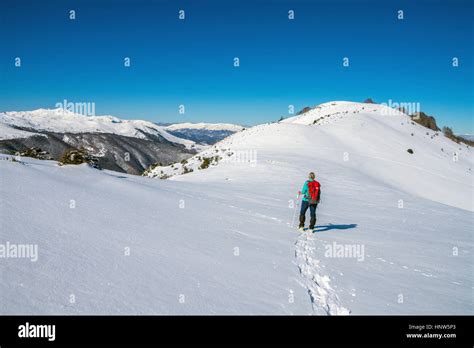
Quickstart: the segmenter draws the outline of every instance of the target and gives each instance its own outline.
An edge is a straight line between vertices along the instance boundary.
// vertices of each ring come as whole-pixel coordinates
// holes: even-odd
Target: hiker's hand
[[[303,193],[300,191],[298,191],[298,195],[301,195]]]

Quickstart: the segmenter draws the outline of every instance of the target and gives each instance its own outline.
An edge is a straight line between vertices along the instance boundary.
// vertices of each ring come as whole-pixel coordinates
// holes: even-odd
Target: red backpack
[[[315,204],[319,201],[320,195],[320,184],[318,181],[314,180],[312,181],[308,181],[308,191],[309,195],[308,200],[309,204]]]

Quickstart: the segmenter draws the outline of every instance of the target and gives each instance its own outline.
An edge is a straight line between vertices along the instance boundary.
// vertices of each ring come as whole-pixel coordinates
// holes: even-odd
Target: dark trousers
[[[311,204],[310,205],[308,201],[303,200],[302,203],[301,207],[299,220],[300,222],[299,227],[304,227],[305,219],[305,215],[308,208],[310,209],[310,224],[308,228],[313,229],[316,223],[316,212],[317,204]]]

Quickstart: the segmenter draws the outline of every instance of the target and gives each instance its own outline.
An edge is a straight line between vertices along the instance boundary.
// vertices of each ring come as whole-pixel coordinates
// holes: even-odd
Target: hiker
[[[303,195],[300,213],[299,222],[300,220],[299,228],[302,232],[304,230],[305,216],[307,210],[310,209],[310,222],[309,229],[312,230],[314,229],[316,222],[316,210],[317,206],[320,201],[320,197],[321,191],[319,182],[315,180],[315,172],[310,172],[307,180],[304,184],[302,190],[298,192],[299,195]]]

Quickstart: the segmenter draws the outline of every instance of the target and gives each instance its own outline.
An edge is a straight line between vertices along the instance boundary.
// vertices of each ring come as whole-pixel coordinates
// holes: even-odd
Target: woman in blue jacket
[[[302,201],[299,220],[300,221],[299,228],[302,232],[304,230],[305,218],[306,211],[310,208],[310,222],[309,229],[312,230],[314,229],[316,222],[316,209],[319,202],[320,202],[321,186],[319,182],[315,180],[315,173],[310,171],[308,179],[304,184],[302,190],[298,193],[303,196]]]

